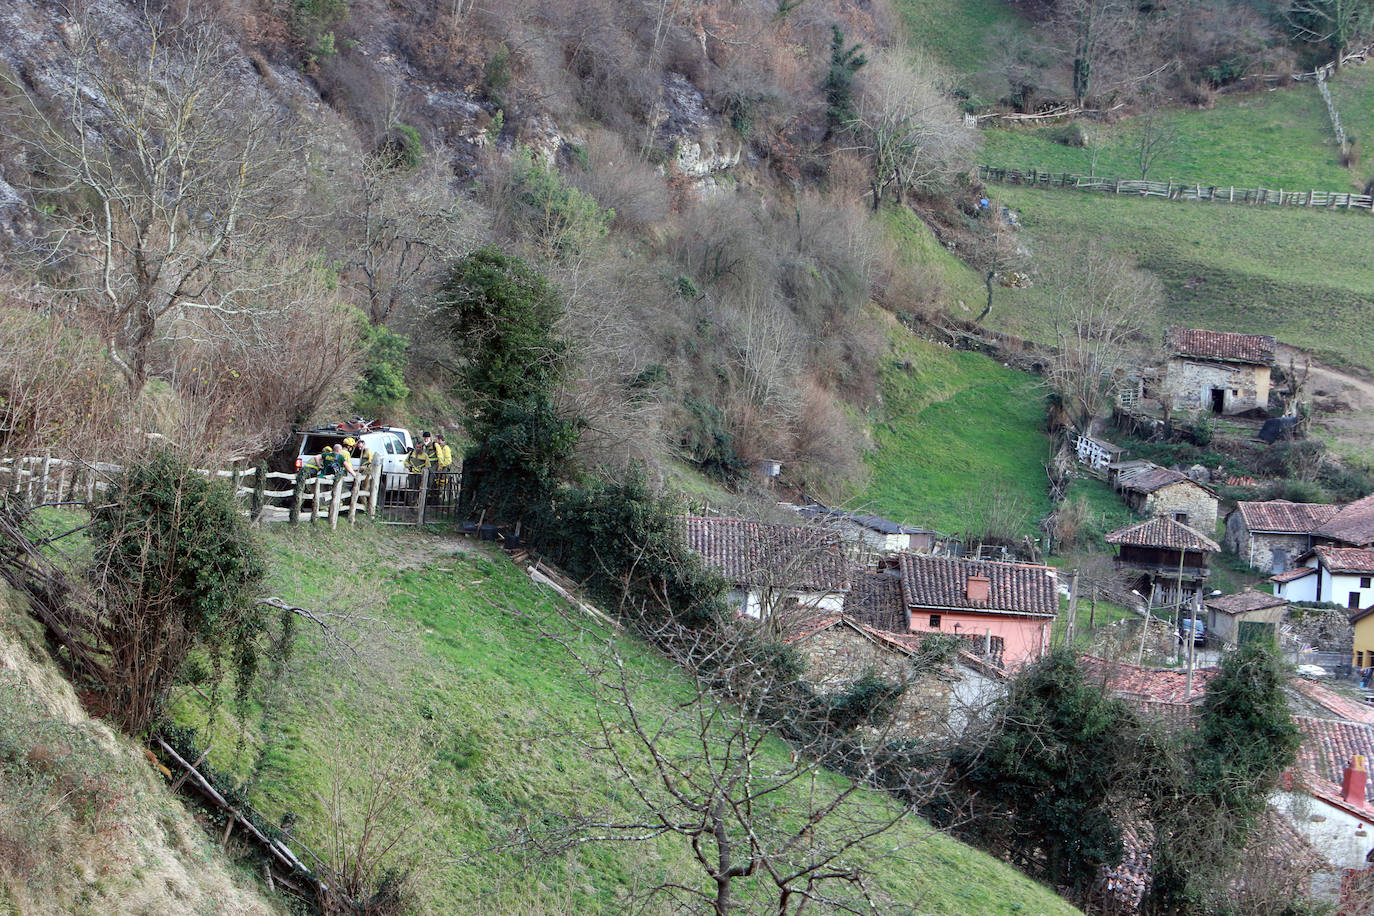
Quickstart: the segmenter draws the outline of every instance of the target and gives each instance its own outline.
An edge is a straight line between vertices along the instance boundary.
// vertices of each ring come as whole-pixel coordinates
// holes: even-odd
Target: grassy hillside
[[[401,786],[405,805],[382,820],[417,821],[420,829],[403,843],[401,860],[417,865],[426,912],[591,913],[622,910],[633,894],[668,875],[696,882],[687,850],[671,840],[625,845],[585,845],[551,857],[500,849],[520,826],[557,824],[567,815],[633,811],[635,797],[581,741],[595,726],[585,673],[549,631],[594,647],[599,633],[580,634],[561,608],[501,555],[429,533],[367,525],[335,533],[280,527],[265,534],[273,557],[273,590],[299,603],[377,618],[358,633],[360,655],[326,653],[317,633],[301,632],[294,661],[274,689],[256,697],[240,746],[225,709],[214,729],[212,764],[251,779],[250,796],[272,818],[295,811],[297,839],[319,850],[328,847],[337,773],[347,798],[359,798],[372,784],[367,771],[384,774],[388,786]],[[890,898],[883,911],[958,914],[1065,914],[1076,912],[1057,897],[984,855],[911,821],[874,847],[877,887]],[[620,640],[620,649],[644,678],[640,699],[651,709],[681,696],[683,678],[632,640]],[[178,715],[208,734],[200,696],[190,692],[178,702]]]
[[[932,52],[952,69],[974,80],[980,79],[979,73],[997,53],[991,40],[998,32],[1013,34],[1027,29],[1026,23],[1004,0],[897,0],[896,5],[912,42]]]
[[[1314,83],[1297,83],[1277,90],[1224,96],[1210,109],[1174,109],[1163,120],[1178,136],[1151,167],[1150,179],[1198,182],[1203,184],[1290,189],[1359,190],[1374,171],[1374,158],[1351,169],[1344,169],[1326,108]],[[997,166],[1088,173],[1091,150],[1057,143],[1051,138],[1061,125],[991,129],[983,132],[982,162]],[[1349,136],[1374,142],[1374,68],[1348,67],[1331,82],[1332,94]],[[1100,135],[1095,174],[1123,178],[1140,178],[1136,150],[1137,120],[1125,118],[1109,126],[1080,121],[1083,130]]]
[[[1374,266],[1368,257],[1370,217],[1289,209],[1264,209],[999,187],[997,198],[1022,214],[1023,241],[1033,253],[1041,283],[1027,290],[1006,290],[1004,303],[989,320],[994,324],[1030,337],[1044,336],[1044,315],[1053,291],[1052,266],[1064,245],[1093,240],[1133,258],[1164,281],[1167,302],[1158,325],[1174,323],[1242,332],[1273,334],[1287,342],[1309,349],[1338,364],[1369,367],[1374,338]]]
[[[260,916],[286,912],[261,891],[252,877],[234,867],[166,787],[137,746],[86,715],[69,684],[47,659],[37,628],[11,593],[0,587],[0,801],[0,913],[30,916],[130,916],[153,913],[185,913]]]
[[[990,503],[1020,507],[1020,533],[1032,533],[1035,523],[1049,510],[1044,467],[1049,447],[1043,429],[1045,391],[1036,378],[1007,368],[980,354],[958,351],[920,339],[894,326],[890,336],[893,349],[883,371],[883,413],[875,425],[876,452],[870,457],[872,480],[857,504],[889,517],[950,532],[961,531],[991,511]]]

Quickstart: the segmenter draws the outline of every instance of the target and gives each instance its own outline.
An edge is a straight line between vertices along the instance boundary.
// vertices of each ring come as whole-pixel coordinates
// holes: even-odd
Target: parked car
[[[1182,620],[1179,625],[1179,642],[1181,646],[1186,640],[1191,629],[1194,645],[1199,646],[1206,645],[1206,630],[1205,623],[1201,620]]]
[[[405,458],[413,442],[410,432],[402,428],[367,426],[360,430],[353,424],[340,423],[330,426],[311,429],[302,432],[295,467],[298,471],[309,457],[320,454],[325,446],[340,446],[345,438],[351,437],[360,440],[373,454],[380,463],[384,475],[406,475]],[[359,461],[353,458],[351,464],[356,469]]]

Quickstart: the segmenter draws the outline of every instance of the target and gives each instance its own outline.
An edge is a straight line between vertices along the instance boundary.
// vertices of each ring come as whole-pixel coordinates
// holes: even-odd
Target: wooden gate
[[[383,523],[416,526],[454,520],[460,489],[461,471],[442,472],[426,469],[417,473],[383,474],[378,516]]]

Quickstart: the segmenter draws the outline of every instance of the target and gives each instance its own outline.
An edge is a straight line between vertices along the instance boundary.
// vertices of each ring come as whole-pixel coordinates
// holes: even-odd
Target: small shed
[[[1271,381],[1271,371],[1277,343],[1273,336],[1183,328],[1169,328],[1165,336],[1165,345],[1169,353],[1162,382],[1163,396],[1177,410],[1195,410],[1218,414],[1233,414],[1267,406]]]
[[[1242,637],[1243,624],[1253,624],[1268,628],[1270,636],[1276,638],[1278,628],[1289,603],[1281,597],[1247,588],[1239,593],[1209,598],[1203,603],[1208,612],[1207,621],[1208,632],[1215,638],[1231,646],[1239,645]]]
[[[1123,470],[1116,475],[1115,484],[1127,504],[1139,514],[1151,517],[1167,517],[1202,532],[1212,532],[1216,527],[1219,499],[1215,491],[1178,471],[1154,465],[1148,465],[1129,472]]]
[[[1104,471],[1111,465],[1120,461],[1124,449],[1109,442],[1089,436],[1080,434],[1077,438],[1075,446],[1078,461],[1089,466],[1093,471]]]

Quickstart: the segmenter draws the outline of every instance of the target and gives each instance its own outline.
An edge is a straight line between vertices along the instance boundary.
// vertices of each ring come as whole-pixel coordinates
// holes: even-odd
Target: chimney
[[[967,580],[966,598],[971,602],[988,602],[990,593],[990,578],[982,575],[970,575]]]
[[[1366,786],[1368,777],[1366,756],[1356,754],[1345,770],[1342,786],[1342,797],[1350,805],[1364,806],[1366,798]]]

